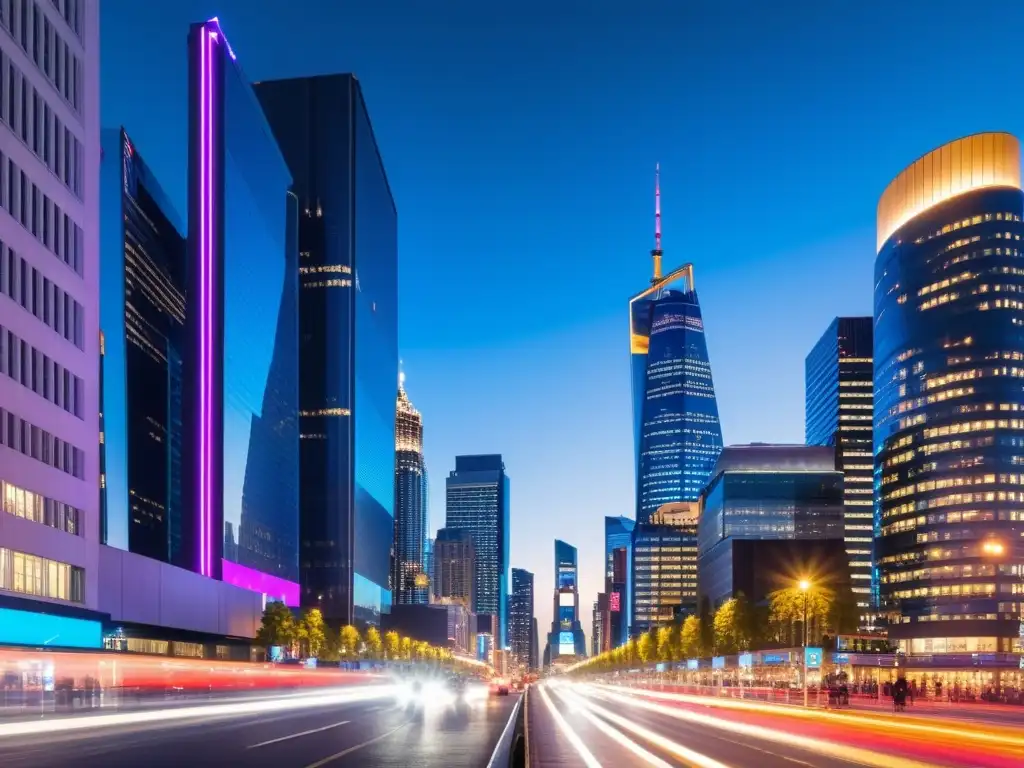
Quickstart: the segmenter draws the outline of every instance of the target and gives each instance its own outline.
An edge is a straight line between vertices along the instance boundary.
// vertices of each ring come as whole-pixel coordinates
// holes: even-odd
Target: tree
[[[688,616],[683,622],[680,635],[680,653],[683,658],[694,658],[702,655],[702,629],[700,619],[696,616]]]
[[[291,611],[283,602],[268,601],[264,610],[260,628],[257,634],[257,643],[265,647],[276,646],[282,646],[289,649],[297,640],[297,631],[295,619]]]
[[[361,639],[358,629],[351,625],[344,625],[340,631],[340,643],[342,655],[350,659],[357,657],[360,649]]]
[[[367,628],[364,639],[368,656],[372,659],[380,659],[383,644],[382,639],[379,631],[376,627],[371,625]]]
[[[719,655],[730,654],[749,649],[751,645],[752,632],[749,607],[744,596],[740,594],[723,602],[715,613],[713,622],[714,636],[714,652]]]
[[[665,662],[672,661],[674,656],[673,639],[673,628],[665,626],[658,629],[656,635],[656,660],[660,662]]]
[[[384,648],[387,660],[398,660],[401,654],[401,639],[399,635],[396,631],[392,630],[387,632],[384,637]]]
[[[400,655],[401,659],[408,661],[412,659],[413,649],[413,642],[411,638],[402,636],[400,644]]]
[[[851,587],[836,590],[828,618],[829,626],[835,634],[846,634],[855,633],[860,625],[860,610]]]
[[[833,593],[825,588],[817,587],[805,591],[797,587],[787,587],[769,594],[769,620],[774,638],[779,642],[793,646],[803,644],[805,630],[803,624],[806,610],[806,618],[809,626],[817,626],[822,630],[818,635],[828,631],[829,616],[832,607]],[[809,629],[805,631],[809,639],[814,636]],[[796,627],[799,623],[801,632],[797,634]]]
[[[653,628],[639,637],[636,643],[636,653],[641,664],[645,664],[654,658],[657,648],[657,642]]]
[[[319,657],[324,648],[326,639],[325,632],[325,625],[322,613],[319,608],[311,608],[304,612],[300,621],[299,633],[303,642],[306,655],[310,657]]]

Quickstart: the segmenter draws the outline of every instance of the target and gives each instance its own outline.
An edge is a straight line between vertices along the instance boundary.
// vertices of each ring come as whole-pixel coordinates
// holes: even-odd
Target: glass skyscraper
[[[577,549],[561,540],[554,540],[555,585],[553,600],[553,620],[548,638],[547,651],[549,658],[545,660],[546,665],[560,657],[586,657],[586,642],[579,618],[578,569]]]
[[[190,82],[189,221],[186,332],[193,365],[184,380],[186,507],[194,512],[183,519],[185,533],[196,543],[196,571],[296,604],[298,597],[299,434],[298,429],[297,200],[289,191],[292,178],[262,111],[217,20],[193,25],[189,37]],[[237,561],[224,557],[237,551]]]
[[[389,585],[395,522],[395,383],[398,379],[397,213],[359,82],[350,73],[260,82],[254,87],[291,172],[299,205],[300,442],[301,576],[303,605],[320,606],[327,618],[348,624],[355,620],[378,623],[380,614],[389,610],[393,598]]]
[[[497,617],[500,635],[499,646],[505,648],[507,636],[507,605],[509,561],[510,491],[508,478],[501,455],[456,456],[456,466],[446,479],[446,529],[465,531],[471,536],[475,550],[476,561],[475,566],[474,609],[477,614],[487,614]]]
[[[681,502],[673,505],[663,505],[647,523],[637,526],[634,530],[629,574],[632,594],[629,633],[637,635],[654,628],[671,624],[697,612],[697,528],[700,511],[697,502]]]
[[[873,522],[873,469],[872,436],[873,402],[873,322],[871,317],[842,317],[834,319],[807,357],[805,363],[805,440],[810,445],[833,446],[836,452],[836,467],[844,474],[845,543],[850,562],[850,573],[853,589],[861,614],[868,614],[871,604],[871,585]]]
[[[429,573],[425,559],[427,536],[427,509],[426,474],[422,450],[423,442],[423,428],[422,417],[409,400],[404,387],[404,375],[401,375],[396,403],[395,521],[393,589],[395,604],[427,604],[429,595]]]
[[[534,655],[532,645],[534,640],[532,634],[534,614],[534,574],[523,569],[513,568],[511,572],[512,589],[509,604],[509,645],[512,655],[522,667],[531,668]]]
[[[194,542],[182,539],[183,402],[186,245],[185,230],[172,203],[123,129],[103,130],[101,173],[103,216],[101,224],[101,308],[104,438],[101,445],[104,481],[102,485],[103,539],[105,544],[187,568],[193,567]]]
[[[984,653],[1020,650],[1024,501],[1024,273],[1021,266],[1024,205],[1018,139],[1006,133],[984,133],[956,140],[924,155],[899,174],[883,192],[878,205],[874,303],[876,560],[880,607],[890,617],[889,638],[909,654]]]
[[[605,592],[608,597],[608,620],[609,626],[607,632],[612,647],[617,647],[627,641],[629,636],[630,598],[629,580],[633,530],[636,522],[629,518],[621,516],[615,517],[605,516]]]

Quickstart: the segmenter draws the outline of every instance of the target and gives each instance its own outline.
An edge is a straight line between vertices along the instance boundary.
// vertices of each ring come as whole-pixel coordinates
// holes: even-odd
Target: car
[[[500,678],[494,678],[490,684],[490,691],[492,695],[504,696],[508,696],[510,691],[509,684],[507,680]]]

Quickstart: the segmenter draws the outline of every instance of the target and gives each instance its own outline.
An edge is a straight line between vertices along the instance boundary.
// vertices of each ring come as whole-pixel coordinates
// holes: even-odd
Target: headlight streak
[[[619,695],[675,701],[703,706],[731,709],[813,720],[820,722],[844,723],[856,726],[919,733],[925,735],[977,741],[989,745],[998,744],[1024,750],[1024,737],[1007,735],[992,728],[994,724],[984,723],[991,730],[934,725],[917,722],[900,717],[880,716],[868,712],[855,714],[831,711],[809,710],[798,707],[768,704],[742,700],[689,695],[643,689],[632,689],[595,684],[594,688],[613,691]]]
[[[580,756],[587,768],[602,768],[601,764],[593,755],[554,705],[544,686],[540,685],[537,689],[550,715],[564,735]]]
[[[873,768],[935,768],[935,764],[926,763],[890,755],[885,755],[850,745],[837,745],[818,739],[747,723],[735,723],[716,717],[651,702],[635,696],[624,696],[617,691],[613,692],[585,685],[602,697],[678,719],[709,727],[732,732],[742,736],[778,743],[845,761],[858,763]]]
[[[0,738],[65,732],[90,729],[124,726],[166,723],[191,719],[257,714],[333,705],[393,696],[395,692],[391,686],[380,685],[361,687],[357,690],[349,689],[340,693],[269,699],[229,704],[214,704],[203,706],[177,707],[154,711],[100,715],[84,715],[60,719],[10,723],[0,723]]]
[[[723,764],[701,755],[617,716],[595,705],[579,696],[560,687],[556,695],[563,699],[580,714],[600,730],[602,734],[608,736],[650,764],[659,768],[671,768],[670,764],[645,749],[610,724],[612,722],[663,748],[701,768],[729,768]],[[603,722],[594,713],[602,715],[608,722]]]

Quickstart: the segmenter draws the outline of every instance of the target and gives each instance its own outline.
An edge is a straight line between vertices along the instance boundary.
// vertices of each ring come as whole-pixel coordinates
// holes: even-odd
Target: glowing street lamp
[[[808,639],[808,604],[809,594],[813,585],[809,580],[804,579],[799,582],[799,587],[803,595],[803,625],[804,630],[803,647],[804,648],[803,671],[804,705],[806,708],[809,702],[808,681],[807,655]]]

